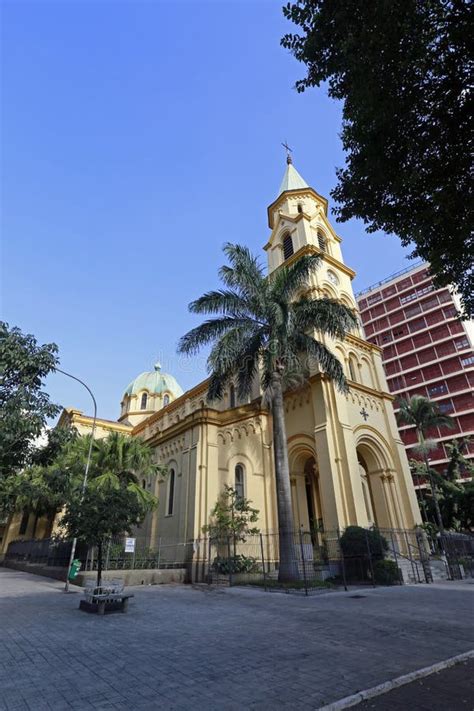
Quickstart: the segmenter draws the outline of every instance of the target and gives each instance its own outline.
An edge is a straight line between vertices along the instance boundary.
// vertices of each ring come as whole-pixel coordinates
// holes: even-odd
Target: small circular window
[[[338,277],[333,271],[329,270],[328,269],[327,274],[328,279],[332,284],[337,285],[339,284],[339,279]]]

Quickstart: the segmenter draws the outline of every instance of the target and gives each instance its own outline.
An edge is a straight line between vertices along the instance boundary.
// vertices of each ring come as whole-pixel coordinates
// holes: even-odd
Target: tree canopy
[[[34,448],[34,441],[43,431],[48,419],[58,414],[60,407],[51,402],[49,396],[43,389],[43,379],[57,366],[57,347],[54,343],[39,345],[32,334],[23,334],[19,328],[11,327],[5,321],[0,323],[0,476],[9,475],[17,471],[26,464]]]
[[[347,156],[345,166],[337,170],[338,184],[331,194],[338,204],[336,212],[342,222],[354,217],[363,219],[369,232],[380,230],[398,235],[404,246],[415,245],[411,255],[430,262],[433,276],[439,286],[454,285],[461,295],[465,316],[474,313],[474,242],[472,234],[472,190],[471,167],[472,143],[472,104],[469,87],[472,77],[472,53],[469,42],[473,5],[466,0],[378,0],[374,2],[347,0],[298,0],[283,7],[284,15],[300,28],[300,34],[286,34],[281,41],[307,69],[307,75],[295,84],[299,92],[324,83],[330,96],[343,102],[342,144]]]

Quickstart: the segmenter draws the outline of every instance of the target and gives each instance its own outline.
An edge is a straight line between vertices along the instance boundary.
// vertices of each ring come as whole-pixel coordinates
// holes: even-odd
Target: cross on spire
[[[285,142],[281,144],[285,149],[287,154],[287,159],[286,157],[287,163],[287,164],[291,164],[292,163],[292,159],[291,154],[292,150],[288,145],[286,141]]]

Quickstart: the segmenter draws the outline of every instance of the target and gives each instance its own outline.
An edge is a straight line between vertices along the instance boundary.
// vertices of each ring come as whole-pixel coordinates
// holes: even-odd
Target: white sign
[[[135,545],[136,539],[134,538],[126,538],[125,541],[125,552],[128,553],[134,553],[135,551]]]

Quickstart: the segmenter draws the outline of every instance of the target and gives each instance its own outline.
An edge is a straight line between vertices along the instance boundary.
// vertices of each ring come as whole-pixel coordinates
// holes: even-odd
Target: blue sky
[[[2,59],[2,318],[36,335],[39,341],[58,343],[62,367],[85,380],[97,395],[100,416],[116,419],[123,390],[136,374],[151,367],[157,357],[186,389],[205,377],[204,359],[182,360],[174,354],[179,337],[198,321],[187,313],[187,303],[216,284],[224,241],[242,242],[260,254],[268,236],[265,207],[274,199],[285,168],[284,139],[292,146],[295,167],[317,191],[327,196],[335,183],[335,168],[344,162],[339,135],[341,120],[340,106],[328,98],[323,88],[298,95],[292,87],[305,70],[278,42],[291,27],[281,14],[281,1],[265,0],[167,2],[92,0],[51,2],[3,1]],[[396,236],[366,235],[362,221],[335,225],[343,240],[344,261],[357,271],[356,291],[409,264]],[[48,378],[47,389],[58,403],[90,411],[89,398],[79,385],[57,374]]]

